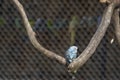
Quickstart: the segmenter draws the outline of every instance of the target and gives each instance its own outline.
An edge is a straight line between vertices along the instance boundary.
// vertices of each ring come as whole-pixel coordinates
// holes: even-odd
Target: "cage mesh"
[[[40,44],[46,48],[62,56],[66,55],[65,54],[65,52],[70,46],[71,41],[70,38],[71,38],[69,30],[70,23],[73,17],[77,17],[78,23],[75,27],[76,29],[75,36],[74,41],[75,39],[74,45],[78,46],[79,48],[79,54],[83,51],[88,44],[91,38],[95,32],[99,23],[99,21],[106,6],[106,4],[100,4],[98,0],[19,0],[24,7],[26,13],[28,17],[29,21],[32,26],[32,27],[36,34],[36,37]],[[55,60],[49,58],[44,55],[34,48],[30,41],[28,37],[20,15],[16,7],[12,1],[13,0],[0,0],[0,80],[74,80],[71,73],[67,72],[67,67],[59,63]],[[95,53],[87,62],[83,67],[78,70],[78,72],[73,76],[75,76],[75,80],[119,80],[120,78],[120,53],[120,48],[114,34],[114,29],[112,25],[111,23],[105,35],[100,44],[95,52]],[[115,40],[112,44],[110,43],[111,39],[115,39]]]

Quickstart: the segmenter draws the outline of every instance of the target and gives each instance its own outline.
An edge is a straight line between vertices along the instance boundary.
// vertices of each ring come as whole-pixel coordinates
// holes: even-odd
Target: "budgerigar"
[[[67,63],[71,63],[77,56],[77,52],[78,48],[77,46],[72,46],[66,51],[66,55],[65,55]]]

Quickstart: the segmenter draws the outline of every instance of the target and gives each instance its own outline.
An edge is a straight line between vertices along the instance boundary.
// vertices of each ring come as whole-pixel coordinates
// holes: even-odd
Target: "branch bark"
[[[115,28],[115,32],[117,39],[120,45],[120,15],[119,17],[120,8],[119,8],[114,11],[113,20],[114,20],[114,24],[113,24]]]
[[[40,44],[37,40],[35,36],[35,32],[33,31],[31,26],[25,13],[25,11],[23,7],[19,1],[17,0],[13,0],[14,4],[18,7],[17,8],[21,15],[24,23],[24,25],[27,31],[28,36],[30,40],[34,47],[40,51],[42,53],[49,57],[58,61],[63,64],[66,64],[66,61],[64,57],[60,56],[55,53],[51,51],[46,49],[47,48],[42,47],[42,45],[40,45]]]
[[[113,3],[111,2],[119,3],[120,1],[120,0],[98,0],[102,3]]]
[[[81,54],[81,55],[72,62],[68,67],[68,69],[72,72],[76,72],[78,69],[79,68],[82,66],[83,66],[83,63],[84,65],[91,56],[92,56],[100,42],[104,35],[110,23],[112,14],[113,14],[113,11],[115,7],[117,4],[115,3],[111,3],[105,10],[105,11],[103,15],[102,20],[97,30],[90,41],[90,42],[86,48]]]

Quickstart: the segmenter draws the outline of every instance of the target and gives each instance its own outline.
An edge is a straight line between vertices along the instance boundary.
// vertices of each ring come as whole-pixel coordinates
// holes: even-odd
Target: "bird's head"
[[[73,50],[78,50],[78,47],[76,46],[71,46],[70,49]]]

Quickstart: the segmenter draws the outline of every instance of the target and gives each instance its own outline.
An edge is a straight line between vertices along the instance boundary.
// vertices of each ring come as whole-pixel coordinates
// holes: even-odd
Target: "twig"
[[[114,22],[115,32],[117,39],[120,45],[120,15],[119,17],[120,8],[119,8],[115,10],[113,18]]]
[[[66,61],[64,57],[60,56],[53,52],[44,48],[44,46],[43,48],[41,44],[40,46],[40,42],[39,44],[35,36],[35,32],[33,31],[31,26],[29,22],[23,7],[19,1],[18,0],[14,0],[12,1],[16,4],[17,8],[21,15],[24,23],[24,25],[27,31],[28,35],[29,38],[34,47],[40,51],[40,52],[53,59],[57,60],[63,64],[66,64]]]
[[[72,72],[76,72],[78,68],[79,68],[84,64],[86,63],[88,59],[92,56],[100,42],[104,35],[110,23],[111,17],[113,13],[113,11],[116,5],[116,3],[111,3],[105,10],[104,14],[103,15],[102,20],[96,32],[93,36],[91,40],[90,41],[90,42],[86,48],[81,54],[81,55],[72,62],[68,67],[68,69]]]

